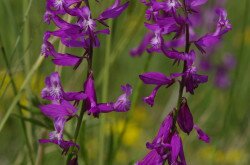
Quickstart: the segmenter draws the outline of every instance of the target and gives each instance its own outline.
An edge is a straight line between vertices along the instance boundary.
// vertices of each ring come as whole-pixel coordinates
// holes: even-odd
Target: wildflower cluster
[[[42,113],[53,120],[55,130],[49,134],[49,139],[39,139],[40,143],[54,143],[58,145],[62,148],[64,154],[66,154],[70,147],[79,148],[79,146],[75,143],[77,136],[73,137],[75,141],[68,140],[70,141],[64,140],[63,135],[65,125],[71,118],[78,117],[78,127],[81,124],[83,115],[85,111],[90,115],[97,117],[102,113],[114,112],[125,112],[129,110],[130,106],[130,102],[129,98],[132,92],[132,87],[128,84],[121,86],[123,93],[115,102],[99,103],[97,99],[94,81],[94,72],[92,68],[93,49],[100,46],[100,43],[98,37],[99,34],[110,34],[110,29],[105,21],[109,19],[113,19],[117,17],[127,8],[129,3],[122,4],[120,0],[115,0],[114,4],[101,13],[97,18],[93,18],[91,12],[88,0],[47,0],[46,5],[46,11],[44,17],[44,21],[49,24],[52,22],[57,26],[57,30],[45,32],[41,50],[43,55],[46,57],[52,57],[52,60],[55,65],[64,66],[71,66],[77,69],[84,59],[86,60],[88,65],[87,72],[87,77],[83,85],[83,90],[78,92],[65,92],[62,86],[59,73],[55,72],[49,75],[45,80],[45,86],[41,94],[43,99],[49,100],[50,104],[40,106]],[[50,41],[51,36],[59,38],[62,44],[70,48],[84,48],[84,53],[81,57],[73,54],[57,52],[54,46]],[[81,113],[79,118],[77,114],[78,105],[80,101],[82,101]],[[71,17],[73,21],[66,21],[65,17]],[[98,24],[102,25],[103,29],[98,29]]]
[[[225,10],[221,8],[216,9],[217,21],[213,31],[207,32],[201,36],[194,31],[199,27],[197,23],[196,18],[200,16],[201,7],[208,1],[206,0],[158,0],[139,0],[147,7],[146,14],[147,21],[144,26],[150,31],[145,36],[143,40],[139,46],[131,51],[131,56],[140,56],[145,50],[149,53],[156,53],[161,54],[170,59],[176,64],[183,63],[183,70],[179,73],[173,73],[168,76],[162,73],[156,72],[150,72],[144,73],[139,76],[142,81],[146,84],[156,86],[149,96],[144,98],[144,102],[152,106],[154,105],[154,101],[159,89],[164,86],[169,87],[176,82],[180,83],[179,94],[176,107],[167,115],[160,128],[157,135],[154,140],[146,145],[150,151],[143,160],[137,162],[137,165],[149,165],[147,164],[161,165],[167,162],[172,165],[174,164],[185,165],[186,163],[183,150],[182,141],[177,128],[177,123],[181,131],[189,135],[194,128],[196,131],[199,139],[205,142],[209,142],[210,140],[208,136],[194,123],[193,117],[188,105],[188,100],[183,95],[185,89],[186,93],[194,94],[195,90],[199,85],[207,82],[209,78],[205,75],[200,75],[196,66],[197,59],[196,54],[204,54],[219,43],[224,35],[232,28],[230,23],[227,18],[227,14]],[[166,40],[167,36],[174,38],[171,40]],[[182,46],[185,46],[185,51],[181,51]]]

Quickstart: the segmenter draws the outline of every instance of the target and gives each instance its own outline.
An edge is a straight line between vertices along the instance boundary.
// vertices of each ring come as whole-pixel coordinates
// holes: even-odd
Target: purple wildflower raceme
[[[44,22],[48,24],[54,23],[57,28],[55,31],[47,31],[44,33],[43,42],[41,49],[41,54],[47,58],[51,56],[53,64],[61,66],[73,66],[76,70],[85,58],[88,64],[87,73],[87,77],[83,86],[83,90],[78,92],[66,92],[63,88],[59,74],[55,72],[45,78],[45,86],[41,93],[43,99],[50,101],[49,104],[40,106],[41,112],[53,121],[55,130],[50,133],[48,139],[40,139],[39,143],[53,143],[62,148],[64,155],[68,152],[71,146],[73,148],[71,152],[72,156],[69,160],[68,164],[77,164],[79,145],[75,143],[77,139],[85,109],[88,114],[98,118],[100,113],[117,112],[125,112],[129,110],[131,102],[130,102],[129,98],[132,93],[132,87],[128,84],[121,86],[123,93],[119,96],[115,102],[99,103],[97,99],[94,82],[94,72],[92,68],[93,48],[100,47],[100,42],[98,37],[101,33],[106,35],[110,33],[109,27],[106,22],[109,19],[114,19],[121,15],[124,10],[128,7],[129,2],[121,3],[121,0],[114,0],[114,3],[109,7],[100,13],[97,17],[93,17],[88,0],[46,0],[46,10],[44,16]],[[79,48],[84,49],[84,53],[81,55],[66,53],[56,51],[55,47],[50,40],[53,37],[58,38],[61,44],[69,48]],[[74,117],[78,117],[78,121],[75,133],[74,141],[70,140],[65,140],[63,136],[65,126],[69,120]],[[80,116],[77,115],[78,107],[80,101],[83,101]],[[66,17],[74,18],[72,20],[68,19],[66,22]]]
[[[84,48],[88,54],[92,46],[99,47],[100,43],[97,35],[102,34],[109,34],[110,32],[108,28],[97,30],[97,21],[104,25],[105,28],[108,25],[104,22],[108,19],[113,19],[117,17],[127,8],[129,3],[121,4],[120,0],[116,0],[114,4],[103,12],[95,19],[91,17],[91,12],[88,6],[80,7],[81,1],[79,0],[69,0],[71,1],[63,0],[64,1],[56,0],[48,0],[47,3],[46,12],[44,18],[45,18],[45,22],[50,23],[51,19],[59,29],[55,31],[49,31],[45,33],[44,38],[44,42],[42,46],[42,52],[46,57],[51,56],[53,57],[53,61],[56,65],[69,66],[79,66],[82,60],[85,56],[80,57],[75,55],[69,54],[64,54],[56,52],[53,46],[49,41],[49,38],[52,36],[60,38],[62,44],[68,47],[77,47]],[[66,14],[77,18],[77,21],[74,23],[67,22],[58,15],[64,15]]]
[[[199,85],[208,82],[208,76],[199,74],[198,72],[197,61],[204,57],[197,56],[199,55],[203,56],[212,48],[221,42],[224,35],[233,28],[232,27],[227,17],[227,13],[225,9],[221,8],[216,9],[217,21],[214,27],[214,32],[207,32],[200,36],[195,30],[202,25],[201,20],[201,6],[206,4],[207,0],[185,0],[181,1],[177,0],[163,0],[159,1],[155,0],[139,0],[147,7],[145,15],[147,20],[144,24],[148,31],[139,46],[131,50],[130,52],[133,57],[142,55],[146,51],[151,54],[153,53],[162,54],[168,59],[173,60],[173,64],[183,64],[182,72],[172,73],[168,76],[159,72],[149,72],[140,74],[139,77],[146,85],[154,85],[155,87],[150,95],[144,98],[144,102],[153,107],[157,93],[161,88],[163,86],[169,87],[179,81],[179,94],[176,107],[167,115],[160,128],[157,135],[152,142],[145,144],[150,151],[142,160],[136,163],[140,165],[157,164],[163,164],[167,161],[169,165],[176,164],[184,165],[186,164],[182,142],[181,138],[177,129],[177,123],[178,123],[180,130],[189,135],[194,128],[196,131],[199,139],[205,142],[209,142],[210,138],[198,126],[194,124],[194,120],[190,109],[188,105],[188,100],[183,97],[184,92],[194,94]],[[217,78],[217,82],[226,82],[226,77],[224,73],[231,68],[225,63],[224,67],[219,68],[217,74],[221,79]],[[171,40],[166,40],[168,35],[174,36]],[[185,47],[185,51],[180,51],[182,47]],[[230,66],[234,62],[228,62]]]

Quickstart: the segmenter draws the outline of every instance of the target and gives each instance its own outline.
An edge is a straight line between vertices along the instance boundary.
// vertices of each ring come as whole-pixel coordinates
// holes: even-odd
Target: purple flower
[[[165,119],[162,124],[158,133],[152,143],[147,143],[147,148],[151,150],[142,161],[137,162],[138,165],[147,165],[147,161],[153,164],[157,164],[157,163],[161,164],[166,161],[168,161],[170,165],[171,164],[186,164],[182,143],[181,139],[178,133],[178,132],[172,130],[173,126],[173,115],[171,112]]]
[[[45,15],[48,15],[48,13],[59,14],[63,15],[67,13],[68,12],[64,10],[66,9],[73,5],[73,4],[77,4],[81,3],[81,0],[47,0],[46,5],[46,10]],[[45,21],[46,23],[48,22],[46,21]]]
[[[44,20],[47,24],[53,21],[58,28],[59,29],[53,32],[49,32],[49,31],[44,34],[44,42],[42,46],[42,52],[46,57],[51,56],[53,57],[53,61],[56,65],[67,66],[75,66],[76,69],[85,57],[84,56],[80,57],[72,54],[64,53],[57,52],[54,48],[54,46],[50,43],[49,39],[51,36],[58,37],[65,46],[70,47],[80,47],[84,48],[87,55],[92,47],[99,47],[100,43],[97,35],[102,34],[109,34],[110,32],[108,28],[97,30],[97,25],[96,21],[98,21],[106,27],[107,27],[105,20],[118,17],[128,6],[129,2],[122,4],[120,0],[116,0],[114,4],[99,15],[96,19],[91,17],[91,12],[88,6],[81,6],[82,0],[47,0],[46,11],[44,16]],[[61,16],[66,14],[76,18],[76,20],[71,23],[64,20]]]
[[[45,85],[46,85],[44,89],[42,90],[41,94],[44,99],[50,100],[53,102],[58,103],[62,101],[62,100],[73,101],[78,101],[86,99],[87,96],[82,92],[64,92],[63,88],[62,87],[59,74],[56,72],[55,72],[45,78]]]
[[[171,143],[171,156],[169,156],[167,157],[169,165],[170,164],[186,165],[186,162],[184,154],[182,141],[178,133],[176,132],[175,132],[172,137],[171,140],[170,145]]]
[[[187,0],[186,3],[186,4],[188,8],[188,10],[195,11],[196,8],[206,3],[208,0]]]
[[[165,85],[169,87],[170,86],[175,82],[174,78],[172,77],[168,77],[161,73],[157,72],[149,72],[147,73],[146,73],[139,75],[140,79],[144,82],[144,84],[156,85],[156,86],[150,96],[144,98],[144,102],[145,102],[151,106],[155,105],[154,104],[154,100],[158,91],[160,87]]]
[[[186,98],[183,98],[183,102],[182,100],[181,106],[179,110],[177,120],[178,124],[182,131],[188,134],[193,130],[194,123],[193,121],[193,117],[188,106]]]
[[[69,148],[74,146],[78,148],[79,150],[79,145],[71,141],[66,141],[63,139],[63,135],[64,127],[66,122],[66,118],[62,117],[58,117],[52,120],[54,120],[54,125],[55,131],[49,133],[49,139],[41,139],[40,138],[39,143],[53,143],[57,145],[62,149],[64,154],[66,154],[68,152]]]
[[[95,89],[94,83],[93,74],[90,74],[84,86],[85,90],[85,94],[87,95],[86,104],[86,108],[88,112],[89,115],[93,114],[94,117],[98,117],[100,113],[106,113],[114,111],[119,112],[125,112],[129,110],[130,108],[131,103],[129,99],[129,98],[132,93],[132,87],[128,84],[124,85],[126,86],[121,86],[121,90],[125,93],[118,97],[118,98],[116,102],[100,103],[97,102],[96,94]]]
[[[49,100],[60,102],[60,101],[63,97],[63,92],[60,80],[59,74],[56,72],[55,72],[50,75],[51,76],[46,77],[45,82],[46,87],[43,89],[41,94],[42,96],[42,98]]]
[[[171,135],[171,131],[173,124],[173,114],[171,113],[168,115],[167,116],[162,123],[160,128],[157,134],[157,135],[151,143],[148,142],[147,144],[147,148],[150,149],[156,149],[162,146],[163,145],[167,146],[165,147],[170,147],[170,145],[166,143]]]
[[[147,28],[154,33],[154,38],[153,36],[150,42],[151,46],[151,47],[146,50],[150,53],[155,52],[161,52],[161,46],[164,42],[163,35],[169,34],[173,32],[179,33],[180,29],[180,27],[174,18],[170,17],[162,19],[160,19],[156,20],[158,21],[152,24],[146,23],[145,22],[145,27]]]
[[[204,132],[196,125],[194,125],[194,128],[196,131],[199,139],[207,143],[211,142],[210,141],[210,139],[208,135]]]
[[[161,86],[159,85],[155,87],[150,95],[151,96],[145,97],[143,98],[144,102],[151,106],[151,108],[154,104],[154,101],[157,93]]]
[[[207,48],[211,47],[217,44],[218,42],[219,44],[220,38],[218,36],[214,36],[210,34],[208,34],[204,36],[195,42],[196,47],[203,53],[206,53],[205,49],[206,51],[206,47]]]
[[[117,101],[113,104],[115,110],[119,112],[125,112],[129,110],[130,109],[131,101],[129,99],[130,95],[131,97],[132,91],[132,87],[128,84],[124,85],[126,86],[121,86],[121,88],[124,93],[123,95],[122,93],[122,95],[118,97]]]
[[[167,3],[167,8],[169,8],[164,10],[166,11],[171,10],[175,10],[179,8],[181,6],[181,2],[180,4],[179,0],[168,0]]]
[[[221,8],[220,8],[216,10],[216,14],[217,13],[219,17],[216,30],[213,35],[216,36],[221,36],[228,32],[228,31],[232,29],[232,26],[227,18],[227,14],[226,10],[225,10]]]
[[[180,52],[177,51],[173,49],[174,50],[164,50],[164,48],[162,48],[164,55],[171,59],[174,59],[176,64],[176,61],[179,65],[180,61],[184,61],[187,62],[187,66],[191,66],[194,62],[196,57],[195,52],[193,50],[188,53]]]
[[[63,140],[63,134],[64,128],[66,121],[67,120],[63,117],[56,117],[54,120],[54,125],[55,131],[51,132],[50,131],[49,138],[51,140],[58,140],[59,142]]]
[[[76,115],[77,109],[72,105],[68,101],[62,100],[60,104],[52,104],[44,105],[40,106],[40,108],[43,114],[48,117],[54,120],[57,118],[70,118]]]
[[[139,75],[140,79],[145,83],[143,84],[156,85],[169,85],[173,83],[173,79],[170,77],[168,77],[163,74],[159,72],[149,72]]]
[[[204,83],[208,81],[208,77],[204,75],[200,75],[196,73],[197,71],[196,67],[192,66],[191,67],[187,69],[187,70],[183,75],[183,80],[185,81],[183,81],[186,88],[186,91],[192,94],[194,94],[194,89],[198,87],[199,84]]]
[[[171,163],[176,162],[180,151],[181,145],[181,140],[178,134],[176,132],[172,137],[170,144],[171,144]]]
[[[87,110],[89,111],[93,111],[94,113],[94,109],[97,109],[97,101],[95,87],[94,83],[93,74],[91,73],[86,81],[84,85],[84,91],[87,96],[86,103],[85,101],[86,106],[85,104]]]
[[[220,8],[216,10],[216,12],[219,16],[216,29],[214,33],[209,33],[205,35],[196,41],[194,42],[197,48],[203,53],[205,53],[207,48],[211,48],[215,46],[220,40],[224,34],[225,34],[232,29],[232,26],[227,18],[227,13],[224,9]]]

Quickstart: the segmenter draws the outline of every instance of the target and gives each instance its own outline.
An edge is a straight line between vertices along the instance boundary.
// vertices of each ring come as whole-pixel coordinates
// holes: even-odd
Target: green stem
[[[24,21],[23,41],[23,45],[22,43],[23,49],[24,59],[23,66],[25,75],[27,76],[30,69],[30,54],[29,47],[30,41],[29,43],[30,37],[30,35],[29,20],[27,16],[25,23]],[[29,143],[33,144],[32,143],[32,139],[35,139],[33,138],[35,135],[35,127],[33,124],[27,123],[26,122],[27,134],[27,140],[31,140]],[[26,100],[27,98],[28,104],[26,105],[30,106],[32,103],[32,94],[31,83],[30,81],[25,89]],[[26,15],[26,9],[30,2],[32,2],[33,1],[25,0],[23,2],[23,16],[25,19]],[[31,146],[32,148],[28,150],[32,157],[31,159],[32,159],[33,159],[33,152],[32,151],[34,150],[32,145]],[[29,115],[32,119],[33,114],[29,113]],[[32,160],[31,160],[32,162],[33,163],[35,162]],[[19,108],[20,110],[21,112],[21,108]]]
[[[173,123],[173,128],[172,128],[173,130],[176,129],[176,124],[177,118],[181,105],[183,94],[185,84],[184,83],[184,79],[182,76],[182,79],[179,85],[180,85],[179,90],[178,98],[176,107],[174,111],[173,118],[174,118]],[[190,41],[189,26],[187,23],[185,26],[186,41],[185,46],[185,53],[189,53],[190,49]],[[184,11],[186,16],[187,18],[188,16],[188,14],[186,8],[185,0],[183,0]],[[183,67],[183,69],[182,73],[184,73],[187,69],[187,64],[185,60]]]
[[[78,120],[77,126],[74,134],[74,140],[76,143],[79,133],[80,129],[82,124],[83,118],[85,111],[85,103],[83,100],[80,113]]]
[[[12,62],[12,60],[19,44],[21,39],[22,34],[25,27],[25,24],[28,19],[29,11],[30,13],[31,6],[33,2],[33,0],[30,0],[28,4],[27,3],[27,8],[25,14],[24,12],[24,17],[22,22],[21,27],[19,31],[19,33],[15,42],[14,47],[10,55],[10,65]]]
[[[79,117],[77,123],[76,129],[74,135],[74,141],[76,144],[79,135],[79,131],[80,132],[83,121],[83,117],[86,110],[85,105],[85,101],[82,101],[81,109]],[[87,63],[88,67],[87,72],[87,79],[89,78],[90,74],[92,74],[93,71],[92,70],[93,53],[93,47],[92,43],[93,43],[91,39],[90,40],[90,48],[88,54]],[[70,154],[68,156],[67,161],[67,165],[75,153],[76,154],[74,150],[75,150],[75,147],[74,147],[70,150]],[[85,3],[88,8],[90,9],[89,1],[88,0],[84,0]],[[88,163],[86,162],[85,162],[86,164]],[[86,158],[85,160],[87,160]]]
[[[39,143],[38,150],[36,158],[35,165],[42,165],[42,163],[44,152],[44,145],[40,144]],[[42,134],[42,138],[45,138],[47,133],[45,130]]]

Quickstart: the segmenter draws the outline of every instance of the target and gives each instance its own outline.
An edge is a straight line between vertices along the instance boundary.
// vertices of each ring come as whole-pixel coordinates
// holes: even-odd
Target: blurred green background
[[[38,144],[38,139],[47,136],[48,132],[52,130],[52,123],[42,115],[37,107],[42,101],[40,97],[40,92],[44,85],[44,78],[56,69],[49,58],[43,61],[40,55],[40,49],[42,42],[43,34],[46,30],[55,28],[53,24],[47,26],[42,20],[45,9],[45,1],[15,0],[0,0],[0,120],[1,122],[14,101],[19,101],[18,106],[14,106],[9,118],[0,133],[0,165],[30,164],[29,154],[32,154],[36,164],[65,164],[65,157],[61,156],[60,149],[51,144],[42,146]],[[232,83],[229,88],[223,90],[215,87],[212,81],[214,74],[210,75],[210,82],[199,87],[194,96],[188,96],[189,104],[194,116],[195,121],[211,136],[211,144],[205,144],[198,141],[194,132],[187,136],[183,134],[184,148],[188,164],[197,165],[201,164],[206,165],[250,165],[250,140],[250,116],[248,112],[250,108],[249,94],[250,90],[250,63],[250,40],[249,11],[250,3],[245,0],[238,1],[228,0],[225,6],[234,29],[224,38],[224,46],[220,47],[214,58],[220,59],[224,52],[229,52],[235,55],[237,62],[236,68],[231,73]],[[131,164],[144,157],[147,152],[145,143],[154,137],[164,117],[176,104],[178,84],[170,88],[160,90],[153,108],[144,104],[141,98],[150,94],[153,87],[142,85],[136,105],[128,114],[106,114],[104,131],[105,137],[105,164],[109,165],[113,159],[113,164],[125,165]],[[114,100],[120,93],[120,84],[130,83],[135,89],[138,85],[138,75],[142,72],[148,57],[147,53],[138,59],[129,57],[129,51],[139,43],[146,30],[143,26],[145,7],[136,0],[132,0],[129,9],[113,22],[111,48],[109,56],[109,77],[108,100]],[[100,120],[86,115],[79,139],[81,145],[87,150],[81,149],[79,161],[81,165],[86,158],[89,165],[97,164],[99,144],[99,128]],[[94,69],[99,101],[102,95],[102,87],[105,56],[105,45],[108,36],[101,36],[101,47],[94,50]],[[62,83],[66,90],[81,90],[83,81],[85,77],[86,62],[76,72],[69,68],[62,68]],[[168,74],[178,67],[172,67],[171,61],[162,56],[155,55],[150,62],[148,71],[162,71]],[[24,114],[23,120],[26,124],[32,152],[28,151],[20,120],[19,106]],[[95,15],[110,4],[105,0],[100,0],[99,4],[93,1],[91,5]],[[72,119],[66,130],[72,137],[76,120]],[[127,128],[120,143],[119,138],[124,127],[125,122]],[[72,51],[81,55],[82,50],[77,49]],[[17,88],[17,92],[21,89],[21,93],[16,93],[13,86]],[[64,51],[64,47],[59,48]],[[209,0],[212,4],[214,1]]]

